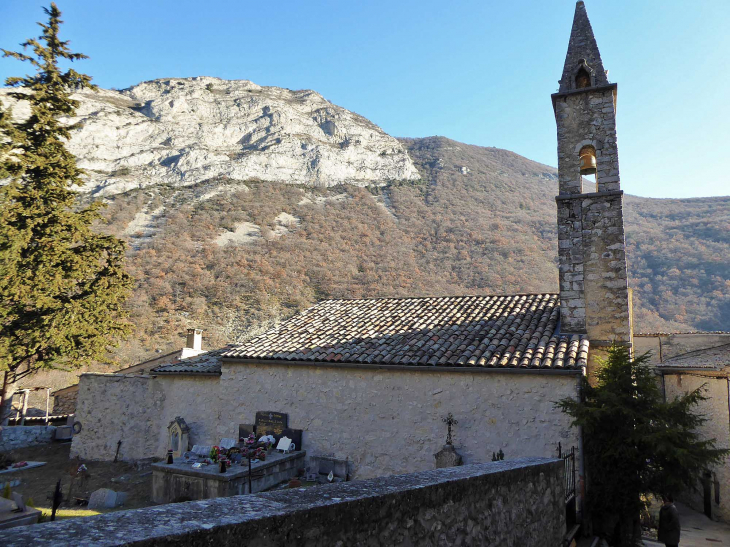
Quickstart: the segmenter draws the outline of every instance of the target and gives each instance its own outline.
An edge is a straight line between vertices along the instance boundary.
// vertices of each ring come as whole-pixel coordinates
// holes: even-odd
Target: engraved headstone
[[[237,444],[237,440],[232,438],[222,438],[219,447],[227,450],[233,447]]]
[[[277,438],[282,435],[284,429],[288,428],[288,414],[268,411],[258,411],[255,419],[256,427],[256,433],[260,436],[266,434],[273,433]]]

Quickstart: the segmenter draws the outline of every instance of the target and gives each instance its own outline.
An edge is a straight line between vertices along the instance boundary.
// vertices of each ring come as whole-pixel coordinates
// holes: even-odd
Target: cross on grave
[[[458,420],[454,418],[450,411],[447,416],[441,419],[443,422],[447,424],[447,434],[446,445],[452,445],[453,443],[452,430],[452,426],[458,424]]]

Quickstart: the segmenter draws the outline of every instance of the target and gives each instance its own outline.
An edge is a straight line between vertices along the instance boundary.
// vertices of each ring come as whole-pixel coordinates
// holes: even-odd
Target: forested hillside
[[[156,351],[180,347],[186,327],[203,327],[207,347],[239,339],[307,306],[320,298],[551,291],[557,290],[555,196],[557,189],[556,170],[504,150],[471,146],[438,137],[402,140],[421,175],[421,181],[394,181],[385,186],[368,187],[339,186],[326,189],[220,178],[187,187],[155,186],[110,197],[107,229],[130,240],[129,267],[138,282],[131,305],[137,332],[118,353],[123,362],[134,362]],[[631,284],[635,290],[637,330],[730,330],[730,198],[659,200],[627,196],[626,219]]]

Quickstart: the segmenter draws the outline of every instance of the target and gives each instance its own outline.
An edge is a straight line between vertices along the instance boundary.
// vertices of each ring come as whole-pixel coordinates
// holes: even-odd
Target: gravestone
[[[190,429],[183,418],[177,416],[168,426],[168,450],[172,450],[173,456],[176,457],[180,457],[189,450],[189,433]]]
[[[231,438],[222,438],[220,442],[220,448],[227,450],[237,445],[238,440]]]
[[[257,435],[261,436],[270,432],[278,439],[283,435],[284,429],[288,428],[288,414],[268,411],[260,411],[256,413],[255,422]]]
[[[193,451],[197,456],[202,457],[208,457],[211,449],[212,447],[209,445],[194,445],[192,449],[192,453]]]
[[[103,488],[95,491],[91,494],[88,505],[88,509],[110,508],[114,508],[123,505],[127,497],[127,492],[116,492],[110,489]]]
[[[244,439],[248,438],[251,434],[255,432],[255,425],[251,424],[239,424],[239,439],[244,438]]]
[[[462,466],[462,457],[455,449],[452,444],[446,444],[438,453],[434,454],[436,461],[436,468],[441,468],[458,466]]]
[[[283,430],[282,435],[290,438],[295,445],[295,450],[298,451],[303,450],[302,440],[303,430],[299,429],[293,429],[287,428]]]

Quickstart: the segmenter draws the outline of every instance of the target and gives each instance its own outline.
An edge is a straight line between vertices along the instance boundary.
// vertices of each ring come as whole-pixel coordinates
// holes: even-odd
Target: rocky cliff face
[[[69,147],[79,160],[79,165],[88,171],[88,181],[83,190],[99,195],[113,195],[135,188],[164,183],[176,186],[187,186],[213,179],[256,180],[325,187],[344,183],[363,186],[395,180],[417,180],[419,176],[411,160],[399,142],[365,118],[333,104],[312,90],[293,91],[276,87],[263,87],[246,80],[228,81],[207,76],[183,79],[163,79],[146,82],[121,91],[84,91],[75,95],[81,104],[76,117],[67,121],[78,124]],[[0,100],[21,117],[26,110],[25,105],[10,101],[7,90],[0,90]]]

